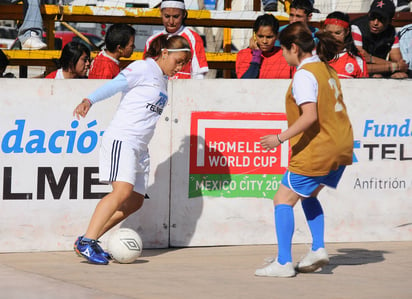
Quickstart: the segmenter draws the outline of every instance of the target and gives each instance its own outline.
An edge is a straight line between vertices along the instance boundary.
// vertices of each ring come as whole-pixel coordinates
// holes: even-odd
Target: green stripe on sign
[[[269,175],[256,174],[252,175],[244,174],[191,174],[189,177],[189,198],[193,198],[202,196],[223,197],[227,198],[244,197],[266,198],[273,199],[274,196],[280,184],[283,174]]]

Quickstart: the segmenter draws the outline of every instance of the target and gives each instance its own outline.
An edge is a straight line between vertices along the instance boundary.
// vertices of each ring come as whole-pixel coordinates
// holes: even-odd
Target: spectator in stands
[[[15,78],[15,77],[12,73],[8,73],[4,74],[5,71],[9,63],[9,59],[8,58],[0,48],[0,78]]]
[[[278,9],[278,0],[262,0],[262,6],[264,11],[277,11]],[[285,7],[285,10],[288,12],[290,8],[290,2],[292,2],[292,0],[283,0],[285,1],[281,1]],[[315,1],[313,0],[308,0],[312,3],[312,7],[313,6]]]
[[[0,77],[3,77],[3,73],[4,73],[9,63],[8,57],[4,54],[4,53],[0,48]]]
[[[408,12],[410,11],[409,2],[411,2],[412,0],[393,0],[394,3],[396,8],[396,12]]]
[[[264,11],[277,11],[278,1],[276,0],[262,0],[262,6]]]
[[[47,46],[42,40],[43,27],[43,23],[41,14],[40,9],[40,0],[23,0],[23,11],[24,19],[22,24],[19,29],[18,38],[21,44],[22,49],[29,50],[45,49]],[[0,0],[0,4],[6,4],[15,3],[19,0]]]
[[[395,29],[391,22],[395,12],[395,6],[391,0],[374,0],[371,5],[368,14],[353,21],[351,26],[353,38],[356,46],[367,62],[368,71],[371,76],[377,78],[385,77],[398,78],[406,78],[408,66],[403,59],[399,45],[399,38],[397,37]],[[386,59],[389,55],[389,60]]]
[[[401,53],[403,58],[409,66],[408,73],[409,78],[412,78],[412,23],[411,23],[399,29],[398,33],[400,48]]]
[[[350,19],[348,14],[336,10],[328,15],[324,23],[324,30],[329,32],[338,40],[342,43],[343,47],[337,58],[330,61],[329,64],[337,71],[339,78],[354,78],[369,77],[365,60],[359,52],[355,45],[353,40],[349,23]]]
[[[65,45],[61,53],[61,56],[58,62],[60,68],[46,76],[46,78],[51,79],[64,79],[83,78],[87,78],[87,72],[89,68],[90,64],[90,51],[87,46],[82,43],[72,41]]]
[[[119,59],[122,57],[129,58],[132,54],[135,47],[134,43],[135,41],[135,30],[130,25],[118,23],[120,24],[112,24],[107,31],[105,38],[105,49],[100,52],[91,63],[89,74],[89,79],[112,79],[119,74],[120,70],[119,63]]]
[[[274,45],[277,38],[277,34],[279,27],[279,22],[272,14],[265,14],[258,17],[255,22],[253,28],[254,33],[252,39],[251,37],[249,47],[240,51],[237,55],[236,64],[236,70],[237,78],[291,78],[292,74],[293,68],[288,65],[282,54],[281,48]]]
[[[302,22],[306,24],[307,24],[313,35],[318,31],[318,28],[309,25],[309,22],[312,16],[312,14],[314,10],[313,5],[314,1],[308,0],[293,0],[290,6],[289,20],[289,24],[291,24],[297,22]],[[279,28],[279,35],[282,30],[288,26],[289,25],[284,25]],[[280,43],[277,39],[275,46],[280,47]]]
[[[149,37],[145,46],[144,52],[145,54],[150,45],[150,44],[157,36],[165,34],[171,36],[178,35],[182,36],[188,40],[190,44],[192,52],[192,58],[191,63],[186,64],[182,70],[173,77],[173,79],[179,78],[182,79],[187,79],[191,78],[196,79],[203,79],[208,71],[208,67],[202,38],[196,32],[184,26],[184,21],[187,16],[187,12],[185,8],[185,4],[183,0],[163,0],[161,3],[161,14],[164,30]]]

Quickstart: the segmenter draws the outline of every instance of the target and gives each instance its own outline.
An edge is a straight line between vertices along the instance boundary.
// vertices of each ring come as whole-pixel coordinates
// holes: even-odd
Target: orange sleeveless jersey
[[[292,152],[288,169],[294,173],[309,176],[320,176],[328,174],[331,170],[335,170],[341,165],[348,165],[352,164],[353,143],[353,136],[352,127],[343,100],[340,83],[337,75],[335,71],[322,62],[316,62],[303,65],[302,68],[312,73],[315,77],[318,83],[318,96],[317,101],[318,119],[310,128],[290,139],[290,144]],[[298,119],[301,114],[300,108],[296,103],[292,93],[292,82],[286,94],[286,111],[289,127]]]

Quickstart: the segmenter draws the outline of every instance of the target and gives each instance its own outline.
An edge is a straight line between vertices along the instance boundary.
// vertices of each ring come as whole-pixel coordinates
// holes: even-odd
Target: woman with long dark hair
[[[356,78],[369,77],[366,61],[360,53],[356,46],[355,46],[351,31],[349,15],[342,12],[336,11],[329,14],[324,21],[324,30],[331,33],[335,38],[343,43],[342,48],[337,58],[330,60],[329,64],[337,71],[339,78]]]

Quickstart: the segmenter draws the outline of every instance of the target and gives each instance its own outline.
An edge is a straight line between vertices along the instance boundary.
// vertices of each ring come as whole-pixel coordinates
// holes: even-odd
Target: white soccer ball
[[[109,253],[114,260],[120,263],[131,263],[135,261],[141,255],[143,247],[142,241],[138,233],[132,229],[128,228],[121,228],[116,231],[110,235],[109,239],[107,244]]]

